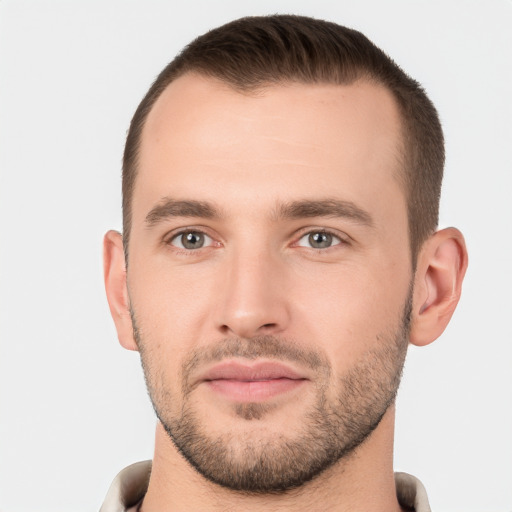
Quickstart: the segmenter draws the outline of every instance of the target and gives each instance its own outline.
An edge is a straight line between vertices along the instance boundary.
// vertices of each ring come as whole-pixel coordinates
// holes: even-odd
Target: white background
[[[395,468],[416,474],[426,485],[434,511],[512,511],[512,100],[512,0],[462,1],[300,0],[244,1],[46,1],[0,0],[0,508],[1,512],[97,510],[114,474],[125,465],[152,456],[154,418],[146,395],[137,355],[119,348],[104,296],[101,263],[101,237],[108,228],[120,228],[120,164],[125,134],[132,113],[156,74],[188,41],[208,29],[242,15],[279,12],[307,14],[335,21],[363,31],[424,86],[441,113],[447,141],[447,166],[441,217],[442,226],[455,225],[465,232],[471,259],[461,304],[445,334],[431,346],[410,351],[398,406]]]

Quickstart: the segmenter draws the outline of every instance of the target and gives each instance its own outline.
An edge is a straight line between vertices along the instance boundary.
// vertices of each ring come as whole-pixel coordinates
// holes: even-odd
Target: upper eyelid
[[[295,232],[294,237],[297,241],[304,237],[306,235],[313,233],[326,233],[340,239],[343,242],[350,242],[353,238],[345,232],[337,231],[339,230],[323,227],[307,227],[299,229]]]
[[[214,238],[206,232],[200,230],[193,229],[189,230],[184,230],[176,232],[169,236],[169,241],[171,241],[185,234],[190,233],[195,233],[203,235],[208,238],[212,239],[213,240]]]
[[[336,232],[330,230],[324,229],[315,229],[311,230],[307,230],[299,235],[299,239],[303,238],[307,235],[309,235],[313,233],[321,233],[330,235],[339,239],[343,239],[342,235]]]
[[[200,233],[210,238],[215,240],[217,238],[208,230],[203,227],[189,226],[185,226],[187,227],[182,227],[174,229],[165,233],[162,238],[164,242],[168,243],[177,237],[185,233],[191,233],[193,232]]]
[[[309,249],[319,252],[326,251],[333,249],[341,245],[348,245],[349,241],[338,235],[324,230],[313,230],[308,232],[308,231],[304,233],[299,237],[296,240],[292,245],[294,247],[298,247],[302,248]],[[301,241],[307,236],[312,233],[324,233],[332,236],[337,241],[328,247],[322,248],[318,248],[299,245]]]

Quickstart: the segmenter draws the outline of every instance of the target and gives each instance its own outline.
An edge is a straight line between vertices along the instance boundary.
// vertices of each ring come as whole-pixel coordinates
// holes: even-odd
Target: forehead
[[[172,82],[158,99],[148,116],[142,134],[133,208],[147,211],[155,202],[166,196],[218,201],[225,197],[235,197],[241,201],[270,200],[290,200],[310,192],[320,196],[344,195],[343,199],[367,202],[376,201],[375,194],[400,193],[399,180],[402,153],[401,122],[396,104],[390,92],[383,87],[364,81],[345,86],[326,84],[291,84],[274,85],[249,93],[242,93],[219,81],[192,74],[187,74]]]

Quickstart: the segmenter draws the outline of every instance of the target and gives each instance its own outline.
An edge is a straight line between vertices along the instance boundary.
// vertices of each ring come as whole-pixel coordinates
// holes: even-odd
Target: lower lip
[[[304,384],[305,379],[278,378],[269,380],[257,381],[244,381],[229,379],[219,379],[207,381],[207,385],[215,392],[225,396],[229,399],[240,402],[261,402],[279,395],[291,392]]]

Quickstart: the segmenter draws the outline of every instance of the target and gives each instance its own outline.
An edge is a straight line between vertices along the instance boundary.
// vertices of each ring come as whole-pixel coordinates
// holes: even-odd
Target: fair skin
[[[139,168],[134,193],[128,271],[125,267],[121,235],[112,231],[105,236],[105,278],[108,300],[122,346],[136,351],[143,342],[143,357],[154,375],[155,400],[162,402],[162,415],[172,423],[183,408],[190,408],[213,439],[228,435],[235,458],[242,453],[247,438],[258,448],[283,437],[292,442],[298,440],[322,388],[327,403],[334,403],[344,379],[353,368],[370,371],[367,361],[399,330],[405,303],[414,282],[409,341],[420,346],[431,342],[443,332],[458,301],[467,258],[462,234],[452,228],[437,232],[422,247],[413,276],[405,195],[397,175],[400,168],[400,119],[393,98],[383,87],[361,82],[349,86],[289,84],[269,87],[257,93],[242,94],[216,81],[188,73],[171,84],[153,107],[143,131]],[[159,421],[152,474],[142,511],[269,510],[398,511],[392,467],[394,412],[392,404],[364,443],[298,488],[276,493],[242,493],[212,482],[196,471],[178,450]],[[299,360],[279,364],[271,370],[292,373],[281,378],[255,378],[260,364],[275,364],[274,359],[229,357],[217,364],[199,362],[184,382],[184,363],[227,339],[260,340],[265,335],[305,352],[318,354],[332,374],[324,376]],[[244,378],[212,378],[212,372],[226,371],[222,365]],[[257,418],[248,419],[241,411],[256,403]],[[133,311],[140,335],[138,347],[129,308]],[[191,384],[188,394],[181,392],[185,381]],[[194,245],[185,245],[184,230]]]

